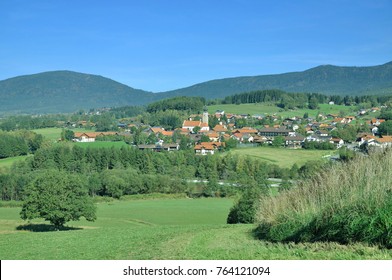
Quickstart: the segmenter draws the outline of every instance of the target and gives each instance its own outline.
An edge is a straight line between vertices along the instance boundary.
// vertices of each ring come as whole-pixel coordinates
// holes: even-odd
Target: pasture
[[[271,164],[275,164],[283,168],[290,168],[296,163],[299,167],[303,165],[307,162],[313,160],[323,160],[325,156],[333,155],[337,153],[335,150],[316,150],[294,149],[283,148],[265,147],[247,147],[245,148],[239,148],[233,149],[229,152],[235,155],[243,155],[253,157]]]
[[[0,208],[0,259],[30,260],[53,259],[75,259],[80,260],[119,259],[205,259],[209,260],[220,259],[238,259],[242,260],[257,259],[392,259],[392,250],[381,250],[375,247],[369,247],[359,244],[345,246],[334,243],[274,243],[266,242],[255,239],[252,233],[255,225],[225,225],[227,215],[233,201],[229,199],[177,199],[161,199],[118,201],[107,202],[98,204],[97,221],[93,223],[82,221],[68,223],[68,230],[58,231],[50,231],[47,223],[41,220],[35,220],[30,224],[20,219],[19,214],[20,208]]]
[[[0,170],[4,168],[8,168],[10,167],[16,162],[25,160],[29,155],[24,155],[26,156],[20,156],[12,157],[1,159],[0,160]]]
[[[84,142],[86,143],[79,142],[75,142],[74,145],[85,148],[109,148],[113,147],[116,148],[120,148],[124,146],[129,146],[129,145],[122,141],[111,142],[109,141],[96,141],[94,142]]]
[[[210,114],[214,114],[218,110],[223,110],[227,113],[238,114],[248,114],[253,115],[257,114],[270,115],[276,115],[281,116],[284,118],[297,116],[302,117],[306,112],[311,117],[315,118],[318,113],[326,114],[340,114],[340,112],[344,112],[347,115],[354,115],[358,108],[352,106],[336,105],[323,104],[319,104],[319,109],[312,110],[308,109],[285,110],[276,106],[276,105],[268,103],[252,103],[250,104],[225,104],[208,106],[208,110]]]
[[[0,174],[3,173],[8,173],[10,168],[14,163],[25,160],[28,157],[32,155],[28,155],[26,156],[21,156],[5,158],[0,159]]]
[[[33,131],[44,136],[45,138],[50,140],[55,141],[59,140],[61,136],[62,128],[58,128],[52,127],[54,128],[48,128],[34,129]],[[90,130],[83,128],[75,128],[71,130],[75,132],[86,132]]]

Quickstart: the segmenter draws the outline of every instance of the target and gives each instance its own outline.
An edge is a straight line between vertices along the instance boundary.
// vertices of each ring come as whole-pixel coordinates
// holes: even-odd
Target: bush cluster
[[[365,242],[369,244],[377,244],[392,249],[392,187],[390,183],[392,176],[392,150],[373,154],[368,157],[356,157],[351,161],[333,165],[327,170],[314,175],[307,179],[298,183],[296,187],[276,197],[261,198],[257,214],[258,226],[256,233],[259,238],[274,241],[314,242],[319,241],[332,241],[346,244],[354,242]]]

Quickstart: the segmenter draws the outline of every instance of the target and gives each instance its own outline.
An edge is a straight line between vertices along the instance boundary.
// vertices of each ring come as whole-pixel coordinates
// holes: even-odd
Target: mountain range
[[[184,88],[165,92],[155,93],[133,88],[101,76],[67,71],[54,71],[16,77],[0,81],[0,114],[43,113],[58,113],[73,112],[81,109],[85,109],[131,105],[143,105],[158,100],[175,96],[200,96],[209,99],[222,98],[229,95],[256,90],[271,89],[279,89],[288,92],[313,92],[338,95],[392,94],[392,61],[383,65],[366,67],[345,67],[329,65],[318,66],[305,71],[271,75],[252,76],[220,79],[208,81]]]
[[[328,95],[379,95],[392,93],[392,61],[383,65],[366,67],[345,67],[329,65],[323,65],[300,72],[294,72],[272,75],[250,76],[220,79],[205,82],[181,89],[165,92],[164,94],[168,96],[178,95],[191,96],[202,96],[208,98],[222,98],[226,96],[244,92],[269,89],[277,89],[289,92],[295,92],[320,93]]]

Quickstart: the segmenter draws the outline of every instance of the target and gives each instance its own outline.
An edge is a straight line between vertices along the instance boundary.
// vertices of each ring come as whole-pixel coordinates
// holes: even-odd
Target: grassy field
[[[27,156],[22,156],[12,157],[8,158],[0,159],[0,173],[5,173],[9,172],[10,167],[16,162],[25,160],[26,158],[30,156],[31,155],[25,155]]]
[[[74,145],[87,148],[87,147],[94,148],[109,148],[111,147],[120,148],[123,146],[129,146],[129,145],[122,141],[113,142],[107,141],[109,142],[103,141],[98,141],[94,142],[89,142],[83,143],[79,142],[75,142]]]
[[[233,202],[228,199],[156,199],[151,200],[116,201],[98,204],[98,220],[94,223],[83,221],[68,223],[75,228],[64,231],[41,231],[45,228],[44,221],[34,220],[30,226],[19,218],[20,208],[0,208],[0,259],[146,259],[240,259],[244,260],[251,259],[392,259],[392,250],[381,250],[375,247],[369,247],[359,244],[345,246],[334,243],[305,243],[301,244],[287,243],[271,243],[258,240],[254,238],[252,232],[255,225],[229,225],[225,224],[227,214]],[[25,225],[23,230],[17,230],[16,227]]]
[[[42,135],[46,138],[50,140],[57,141],[61,136],[62,128],[41,128],[43,129],[38,129],[32,130],[35,132]],[[72,131],[77,132],[85,132],[90,130],[79,128],[74,128],[76,129],[72,129]]]
[[[314,110],[306,109],[302,109],[292,110],[286,111],[272,104],[264,103],[256,103],[252,104],[242,104],[238,105],[232,104],[218,105],[208,106],[208,110],[211,115],[217,111],[215,110],[223,110],[227,113],[240,114],[248,114],[252,115],[257,114],[271,115],[274,114],[279,115],[283,117],[303,116],[307,112],[309,116],[315,118],[318,113],[329,114],[338,114],[342,111],[348,115],[352,115],[358,110],[354,107],[352,107],[341,105],[336,105],[320,104],[319,107],[321,108]]]
[[[238,155],[245,155],[259,159],[267,162],[272,164],[276,164],[281,167],[287,168],[291,168],[295,163],[299,166],[304,165],[307,161],[314,160],[322,160],[324,156],[332,155],[336,153],[336,151],[326,150],[315,150],[293,149],[282,148],[264,147],[249,147],[245,148],[239,148],[231,150],[230,153]]]
[[[14,163],[18,161],[22,161],[24,160],[29,156],[25,155],[27,156],[22,156],[12,157],[8,158],[0,159],[0,168],[7,167],[11,167],[13,163]]]

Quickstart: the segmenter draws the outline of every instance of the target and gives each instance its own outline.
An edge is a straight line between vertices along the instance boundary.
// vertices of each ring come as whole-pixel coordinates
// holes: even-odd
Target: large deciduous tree
[[[392,135],[392,120],[388,120],[384,122],[379,125],[379,131],[381,135]]]
[[[89,221],[94,221],[96,218],[96,208],[91,199],[88,195],[88,191],[85,182],[77,175],[70,174],[64,171],[52,170],[48,170],[36,176],[26,187],[24,194],[24,202],[20,214],[22,219],[27,220],[31,220],[37,218],[42,218],[48,221],[58,229],[63,227],[66,222],[78,220],[82,217]]]

